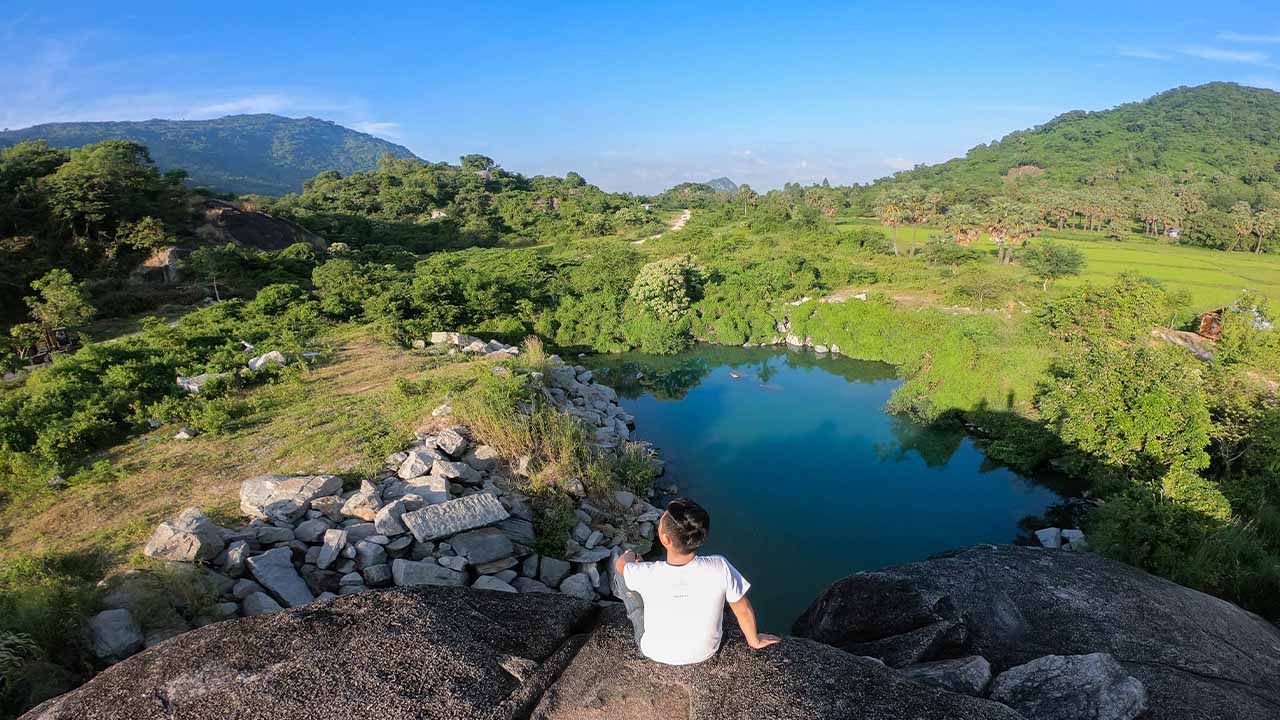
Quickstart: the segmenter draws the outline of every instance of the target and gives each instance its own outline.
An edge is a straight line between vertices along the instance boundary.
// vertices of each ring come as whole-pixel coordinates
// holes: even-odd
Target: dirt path
[[[686,208],[682,212],[671,224],[666,232],[674,232],[682,229],[691,218],[691,209]],[[632,244],[642,245],[646,240],[659,239],[665,232],[657,234],[638,240],[632,242]]]

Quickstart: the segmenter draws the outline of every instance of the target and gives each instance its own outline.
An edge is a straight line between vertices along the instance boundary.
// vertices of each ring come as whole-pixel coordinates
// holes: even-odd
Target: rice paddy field
[[[1094,232],[1049,230],[1041,236],[1070,244],[1081,250],[1088,260],[1082,275],[1057,281],[1055,288],[1068,288],[1091,282],[1107,282],[1127,270],[1156,279],[1171,288],[1183,289],[1190,293],[1193,308],[1198,311],[1215,309],[1231,302],[1246,288],[1280,301],[1280,256],[1239,252],[1233,253],[1171,244],[1133,233],[1122,240],[1114,240]],[[852,226],[878,226],[875,220],[857,219],[840,224]],[[898,239],[905,244],[912,237],[909,226],[900,226]],[[939,230],[922,226],[918,231],[918,241],[923,243],[930,233]],[[994,249],[985,235],[981,244]],[[890,228],[882,227],[887,236]]]

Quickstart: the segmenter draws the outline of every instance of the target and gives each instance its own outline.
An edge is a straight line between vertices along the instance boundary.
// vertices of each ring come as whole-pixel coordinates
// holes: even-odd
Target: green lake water
[[[702,504],[712,515],[712,530],[704,552],[725,554],[753,585],[750,594],[764,630],[784,633],[823,587],[852,572],[922,559],[937,552],[977,543],[1008,543],[1020,537],[1019,520],[1039,515],[1062,498],[1036,481],[986,459],[981,449],[962,430],[927,427],[885,411],[889,396],[900,383],[891,366],[799,351],[701,346],[677,356],[611,355],[582,358],[601,381],[618,389],[623,407],[637,418],[635,437],[655,444],[668,465],[658,487],[678,483],[681,493]]]

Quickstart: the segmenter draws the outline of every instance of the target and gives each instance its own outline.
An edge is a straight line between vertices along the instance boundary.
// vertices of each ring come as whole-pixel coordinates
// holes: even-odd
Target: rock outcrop
[[[572,656],[573,631],[596,610],[594,605],[560,595],[487,592],[442,588],[412,588],[360,594],[280,612],[212,625],[184,635],[109,668],[86,685],[37,707],[23,717],[33,720],[224,720],[228,718],[309,718],[315,720],[360,718],[461,720],[467,718],[513,718],[525,715]]]
[[[276,253],[296,243],[306,243],[322,250],[326,244],[324,240],[294,222],[256,210],[244,209],[236,204],[220,200],[212,199],[206,201],[200,209],[204,213],[203,221],[196,229],[196,236],[207,242],[220,245],[230,243]]]
[[[1156,577],[1135,568],[1090,554],[1011,546],[975,546],[916,563],[852,575],[829,586],[795,624],[794,633],[904,667],[921,662],[978,655],[986,659],[997,676],[992,688],[1008,686],[1007,672],[1049,656],[1108,655],[1144,686],[1149,717],[1165,720],[1197,720],[1216,717],[1249,720],[1280,717],[1280,630],[1261,618],[1224,601]],[[1111,678],[1118,689],[1134,689],[1121,678]]]
[[[531,717],[535,720],[637,720],[655,718],[670,720],[744,720],[762,718],[773,720],[861,719],[894,720],[1018,720],[1022,716],[1001,704],[915,685],[875,660],[856,656],[810,640],[791,639],[757,652],[747,647],[730,616],[725,618],[725,638],[720,651],[708,661],[690,666],[663,666],[646,659],[636,651],[632,628],[619,607],[606,612],[578,655],[542,699]]]
[[[758,651],[749,649],[728,614],[720,652],[705,662],[681,667],[659,665],[640,656],[622,608],[549,592],[514,592],[516,585],[541,584],[527,576],[509,583],[494,574],[468,588],[408,587],[323,597],[301,607],[281,609],[257,582],[243,578],[231,592],[244,596],[245,619],[214,623],[163,641],[109,668],[84,686],[31,711],[26,720],[115,720],[307,717],[319,720],[356,717],[468,719],[615,720],[646,718],[741,720],[911,719],[1010,720],[1258,719],[1275,717],[1280,637],[1275,627],[1233,606],[1086,553],[985,545],[918,563],[850,576],[829,587],[797,624],[798,637]],[[102,617],[100,641],[125,648],[141,642],[125,613]],[[486,531],[461,542],[478,560],[503,541]],[[917,633],[940,622],[944,632]],[[919,635],[945,641],[922,644]]]

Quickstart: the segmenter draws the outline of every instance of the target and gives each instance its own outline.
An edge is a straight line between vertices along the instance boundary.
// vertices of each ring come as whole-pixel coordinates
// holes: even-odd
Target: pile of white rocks
[[[213,380],[231,376],[226,372],[219,373],[205,373],[193,376],[176,376],[176,383],[181,389],[193,394],[198,394],[207,383]],[[250,372],[256,372],[267,367],[275,365],[284,366],[288,361],[287,357],[281,352],[276,349],[256,356],[249,359],[246,364],[246,369]],[[245,343],[246,352],[252,352],[253,346]],[[304,357],[312,357],[317,353],[303,353]]]
[[[1052,549],[1077,550],[1088,550],[1089,546],[1084,532],[1078,528],[1070,529],[1063,529],[1055,527],[1040,529],[1035,532],[1036,537],[1040,545],[1045,548]]]
[[[605,600],[611,597],[609,559],[629,548],[643,554],[650,550],[660,510],[627,490],[588,500],[580,479],[570,483],[569,492],[578,498],[577,521],[558,558],[535,553],[536,539],[530,500],[520,489],[530,464],[528,458],[502,458],[493,448],[478,441],[465,426],[454,426],[432,433],[419,433],[411,446],[386,458],[385,469],[350,492],[335,475],[296,476],[266,475],[243,481],[239,508],[251,521],[237,529],[221,528],[195,507],[159,525],[143,551],[148,557],[187,567],[190,582],[200,584],[217,602],[194,613],[175,602],[158,628],[149,609],[139,617],[137,592],[113,590],[107,593],[108,610],[90,619],[87,635],[101,660],[116,661],[195,626],[239,616],[257,615],[375,588],[420,585],[466,586],[504,592],[561,592],[587,600]],[[542,379],[545,395],[558,406],[595,427],[601,447],[617,447],[628,438],[630,417],[620,410],[613,389],[592,382],[589,371],[552,361]],[[131,580],[144,585],[145,573],[138,571]]]
[[[481,356],[492,359],[503,359],[513,357],[519,354],[519,347],[508,345],[496,340],[485,341],[469,335],[457,332],[440,332],[430,333],[430,342],[433,347],[444,350],[450,354],[464,353]],[[428,347],[427,340],[417,339],[411,345],[416,349],[424,349]]]

